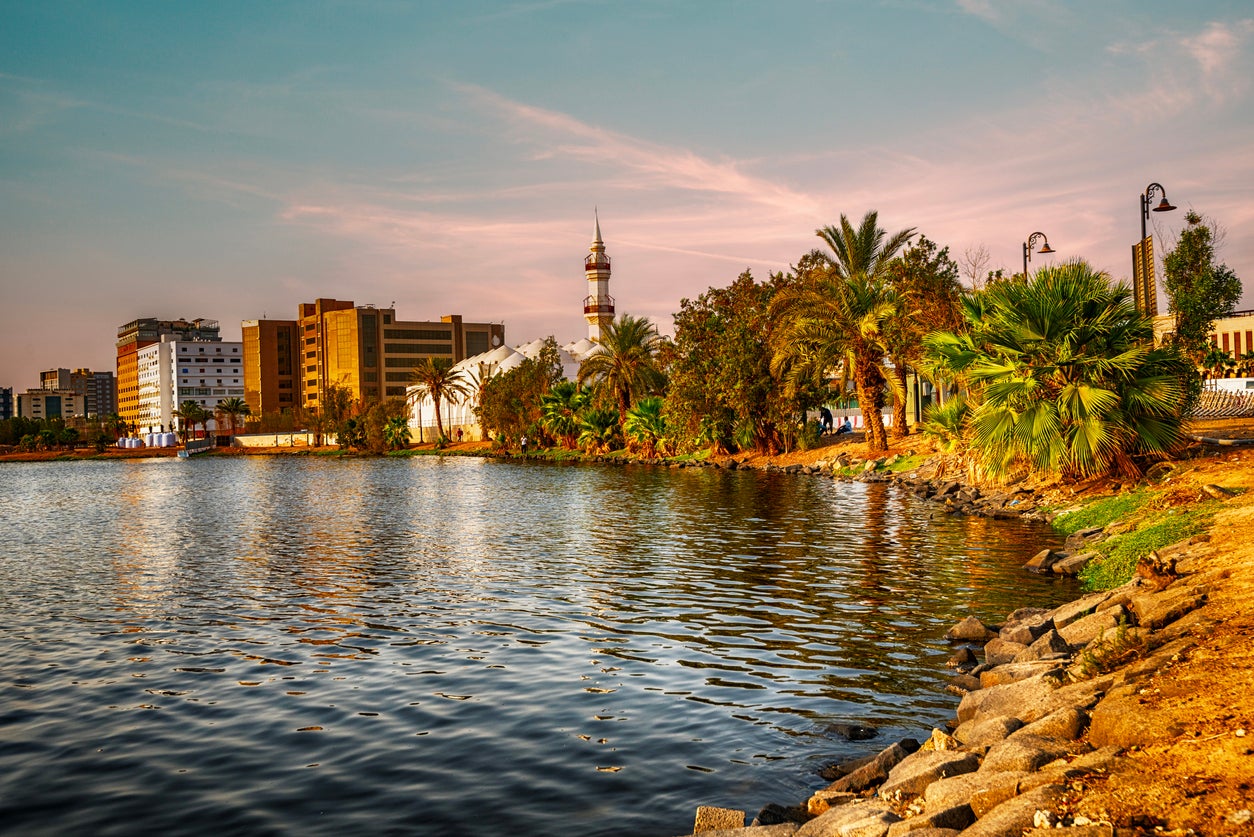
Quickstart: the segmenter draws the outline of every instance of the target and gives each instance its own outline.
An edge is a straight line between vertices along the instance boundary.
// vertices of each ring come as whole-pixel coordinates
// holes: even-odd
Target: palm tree
[[[588,390],[571,381],[559,381],[546,393],[541,396],[541,423],[545,431],[557,439],[568,449],[574,449],[581,431],[580,414],[589,405],[590,395]]]
[[[233,441],[237,424],[237,419],[241,416],[247,416],[252,413],[246,401],[238,397],[232,397],[218,401],[216,408],[217,412],[227,417],[230,428],[230,435]]]
[[[182,442],[185,446],[189,437],[194,431],[197,424],[207,421],[208,416],[207,412],[198,402],[191,400],[183,401],[179,408],[173,411],[173,416],[179,420],[179,428],[178,433]]]
[[[585,411],[581,420],[582,430],[579,437],[579,444],[589,454],[605,453],[613,449],[620,436],[621,428],[617,412],[612,409],[590,409]]]
[[[620,423],[636,399],[660,391],[664,384],[664,376],[661,370],[658,355],[664,341],[648,318],[625,315],[605,326],[597,349],[583,360],[578,375],[579,385],[591,380],[595,393],[617,405]]]
[[[890,385],[884,361],[887,351],[886,329],[898,310],[896,297],[886,277],[889,262],[915,232],[911,227],[886,238],[875,211],[869,211],[856,229],[844,214],[839,227],[831,226],[815,231],[832,249],[831,255],[815,251],[817,266],[804,282],[777,295],[770,308],[781,324],[773,336],[772,371],[787,372],[792,380],[810,379],[840,369],[841,390],[845,379],[852,378],[862,412],[870,449],[877,452],[888,448],[882,413],[885,387]]]
[[[428,357],[413,367],[410,374],[410,379],[418,388],[418,392],[431,398],[437,422],[438,440],[442,443],[445,439],[440,411],[441,402],[447,400],[453,402],[469,396],[472,391],[460,371],[452,369],[452,362],[446,358],[434,358]]]
[[[387,421],[384,427],[384,438],[387,445],[394,450],[406,447],[411,439],[411,432],[408,425],[408,419],[404,416],[394,416]]]
[[[1018,461],[1040,471],[1058,471],[1074,476],[1117,470],[1131,476],[1141,472],[1130,456],[1168,452],[1180,439],[1186,375],[1191,365],[1174,345],[1154,347],[1152,321],[1138,313],[1126,285],[1110,286],[1109,277],[1079,260],[1042,269],[1023,283],[993,283],[965,308],[971,330],[965,333],[935,332],[925,339],[926,348],[969,382],[977,399],[969,415],[972,442],[989,473],[1001,474]]]
[[[623,433],[648,457],[653,457],[660,453],[664,455],[668,453],[669,442],[666,423],[663,413],[664,399],[657,396],[649,396],[641,399],[627,414],[627,418],[623,425]]]

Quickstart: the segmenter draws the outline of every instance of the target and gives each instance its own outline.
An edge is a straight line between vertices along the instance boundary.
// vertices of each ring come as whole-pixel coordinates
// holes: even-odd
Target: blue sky
[[[1254,9],[1248,2],[1058,1],[1046,0],[683,2],[564,0],[401,3],[376,2],[0,2],[0,386],[33,387],[41,369],[66,365],[112,369],[116,327],[139,316],[218,318],[226,339],[238,339],[240,319],[293,316],[298,303],[327,296],[396,307],[403,318],[504,321],[510,343],[553,334],[562,342],[584,336],[582,263],[598,206],[619,311],[651,317],[666,331],[681,299],[729,282],[748,267],[761,279],[820,244],[813,230],[876,208],[889,231],[912,225],[959,256],[983,245],[993,268],[1017,269],[1027,235],[1043,230],[1060,258],[1082,257],[1124,279],[1139,231],[1138,196],[1151,181],[1163,183],[1172,202],[1213,217],[1227,232],[1221,257],[1254,288]],[[1180,211],[1151,216],[1165,249],[1184,222]]]

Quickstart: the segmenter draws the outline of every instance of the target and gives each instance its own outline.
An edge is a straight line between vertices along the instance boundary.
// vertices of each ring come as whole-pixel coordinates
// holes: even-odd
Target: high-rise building
[[[139,434],[181,430],[182,422],[175,412],[187,402],[194,402],[212,416],[219,401],[244,396],[242,342],[183,340],[172,334],[163,334],[158,342],[141,348],[136,352],[137,380],[137,419],[133,422]]]
[[[0,387],[0,420],[7,420],[13,418],[14,414],[14,404],[13,391],[11,387]]]
[[[414,365],[427,357],[448,358],[452,363],[504,344],[503,323],[465,323],[460,315],[443,315],[439,322],[398,321],[394,309],[355,305],[352,301],[320,298],[311,303],[300,303],[297,320],[253,320],[242,323],[245,364],[245,397],[254,415],[292,408],[316,409],[323,405],[329,387],[345,387],[351,399],[371,403],[387,397],[403,397]]]
[[[588,284],[588,294],[584,301],[584,314],[588,327],[588,340],[599,342],[602,330],[613,321],[615,314],[614,298],[609,293],[609,283],[611,272],[611,264],[601,237],[599,218],[595,217],[595,233],[589,255],[585,257],[585,273]]]
[[[25,392],[17,395],[17,415],[24,418],[35,419],[43,419],[80,417],[86,415],[85,396],[72,390],[29,389]]]
[[[140,318],[118,328],[117,350],[116,411],[125,421],[137,426],[139,417],[139,403],[137,353],[139,349],[157,343],[163,334],[176,335],[178,339],[215,342],[221,340],[218,321],[204,319],[163,321],[152,318]]]
[[[117,393],[115,380],[113,372],[97,372],[84,368],[73,369],[58,368],[40,372],[40,389],[51,391],[69,391],[84,396],[83,415],[98,416],[109,416],[117,412]]]

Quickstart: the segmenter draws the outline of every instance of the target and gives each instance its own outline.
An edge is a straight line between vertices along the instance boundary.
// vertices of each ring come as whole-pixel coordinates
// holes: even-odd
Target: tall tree
[[[250,415],[251,411],[248,405],[243,399],[235,397],[220,400],[216,406],[216,411],[227,418],[230,428],[230,437],[234,438],[238,420],[242,416]]]
[[[179,420],[179,428],[178,433],[184,444],[195,431],[196,425],[207,421],[209,414],[198,402],[191,400],[186,400],[173,412],[173,416]]]
[[[545,430],[566,448],[573,450],[577,445],[578,438],[582,430],[581,421],[581,414],[590,402],[590,392],[574,382],[562,380],[553,385],[549,392],[543,394],[540,399],[541,413],[541,423]]]
[[[1116,470],[1131,476],[1140,474],[1134,456],[1167,452],[1180,440],[1180,405],[1185,395],[1180,372],[1189,365],[1175,346],[1154,347],[1152,320],[1138,313],[1126,285],[1111,286],[1108,276],[1079,261],[1043,268],[1025,282],[999,282],[978,293],[973,304],[965,305],[970,329],[964,333],[934,332],[925,339],[927,350],[938,354],[947,367],[965,376],[978,400],[969,413],[973,444],[989,473],[1001,474],[1020,461],[1039,471],[1059,471],[1072,477]]]
[[[665,382],[660,366],[658,354],[664,341],[648,318],[638,318],[625,314],[604,327],[598,347],[582,361],[578,375],[579,384],[591,382],[595,393],[617,408],[621,423],[636,399],[660,392]]]
[[[897,315],[886,324],[885,330],[888,353],[893,365],[892,373],[894,378],[893,426],[895,437],[908,433],[906,403],[909,368],[918,368],[922,352],[922,338],[930,332],[940,330],[956,331],[963,326],[961,301],[962,291],[958,266],[949,256],[948,246],[939,250],[936,244],[923,235],[900,256],[892,260],[887,269],[888,281],[897,299]]]
[[[897,314],[897,301],[886,275],[889,262],[914,234],[912,227],[889,236],[878,224],[878,213],[870,210],[857,228],[842,214],[839,227],[829,226],[815,231],[829,246],[831,253],[814,253],[826,264],[811,271],[807,282],[779,296],[771,307],[784,323],[775,336],[773,368],[780,369],[792,363],[797,370],[838,369],[843,362],[843,375],[853,378],[871,451],[883,451],[887,446],[882,413],[887,376],[884,361],[887,350],[886,327]]]
[[[433,358],[427,357],[411,370],[410,381],[418,387],[417,392],[431,398],[437,422],[438,439],[442,444],[445,439],[440,408],[443,401],[454,401],[471,396],[472,390],[460,371],[452,369],[452,362],[446,358]]]
[[[1233,270],[1223,263],[1215,264],[1216,228],[1191,209],[1186,215],[1186,226],[1176,244],[1164,257],[1164,285],[1169,302],[1169,310],[1175,317],[1175,341],[1198,368],[1202,366],[1209,347],[1208,337],[1216,319],[1231,315],[1243,292],[1242,283]],[[1189,393],[1185,408],[1190,414],[1201,389],[1200,378],[1194,373],[1187,381]]]

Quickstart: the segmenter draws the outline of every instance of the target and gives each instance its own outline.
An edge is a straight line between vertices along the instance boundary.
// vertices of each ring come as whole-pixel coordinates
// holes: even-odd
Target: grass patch
[[[1142,489],[1132,492],[1122,493],[1094,502],[1079,510],[1061,514],[1055,518],[1052,525],[1055,530],[1064,536],[1088,528],[1105,526],[1115,521],[1129,518],[1157,496],[1157,492]]]
[[[901,457],[891,465],[882,467],[878,470],[894,473],[906,472],[914,470],[919,467],[931,457],[917,454],[912,456]]]
[[[1133,577],[1137,562],[1151,551],[1162,548],[1208,529],[1221,501],[1210,501],[1184,511],[1171,511],[1162,516],[1155,517],[1135,530],[1111,537],[1096,547],[1102,558],[1091,561],[1079,575],[1084,590],[1106,590],[1121,586]]]

